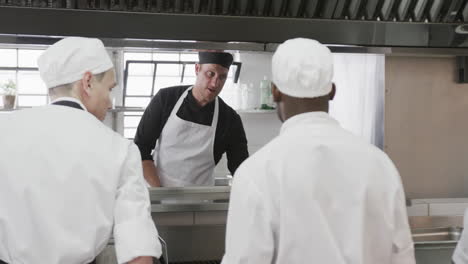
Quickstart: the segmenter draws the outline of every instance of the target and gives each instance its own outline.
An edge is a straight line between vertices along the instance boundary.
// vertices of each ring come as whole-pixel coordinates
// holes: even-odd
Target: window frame
[[[9,71],[14,72],[14,80],[18,88],[19,78],[19,72],[35,72],[39,73],[39,67],[24,67],[20,66],[20,51],[29,50],[41,51],[45,51],[47,47],[40,46],[34,45],[14,45],[0,44],[0,49],[8,49],[15,50],[16,60],[16,67],[6,66],[0,66],[0,72]],[[48,104],[50,99],[47,92],[45,93],[20,93],[18,89],[16,94],[16,105],[15,109],[29,108],[34,107],[34,105],[20,106],[18,104],[20,101],[22,96],[41,97],[46,97],[46,104]]]
[[[154,96],[154,92],[156,81],[156,75],[158,64],[171,64],[182,65],[182,70],[180,78],[181,83],[183,82],[185,75],[185,71],[186,65],[194,65],[198,63],[194,61],[175,61],[153,60],[127,60],[124,65],[123,88],[123,99],[122,106],[126,107],[126,97],[139,98],[151,98]],[[135,95],[127,96],[127,86],[129,74],[129,64],[148,64],[153,65],[152,84],[151,91],[150,95]],[[234,74],[233,83],[238,83],[242,66],[242,62],[234,62],[231,64],[236,66],[236,70]]]

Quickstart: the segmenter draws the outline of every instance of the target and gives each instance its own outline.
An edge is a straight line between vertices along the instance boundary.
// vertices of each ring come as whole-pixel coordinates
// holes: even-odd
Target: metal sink
[[[409,221],[411,228],[412,236],[414,243],[416,262],[418,264],[452,264],[452,256],[457,243],[461,236],[463,223],[463,216],[419,216],[415,217],[409,217]]]
[[[433,228],[450,227],[463,227],[463,216],[412,216],[410,217],[409,218],[409,223],[412,230],[421,229]]]
[[[413,240],[415,244],[415,248],[431,246],[442,246],[446,247],[448,246],[455,247],[461,236],[463,223],[463,216],[420,216],[409,218]]]
[[[461,236],[462,231],[461,227],[438,227],[434,228],[430,228],[412,229],[412,235],[414,243],[416,262],[418,264],[452,264],[452,259],[453,253]]]

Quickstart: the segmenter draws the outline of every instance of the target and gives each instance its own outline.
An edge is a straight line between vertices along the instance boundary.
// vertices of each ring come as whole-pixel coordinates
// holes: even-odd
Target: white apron
[[[181,96],[174,107],[160,135],[157,149],[154,153],[154,158],[162,186],[167,187],[200,186],[214,186],[214,182],[213,172],[216,164],[214,160],[213,149],[219,112],[218,98],[216,98],[213,118],[211,126],[202,125],[187,121],[182,119],[177,116],[178,111],[188,93],[193,87],[189,87]]]

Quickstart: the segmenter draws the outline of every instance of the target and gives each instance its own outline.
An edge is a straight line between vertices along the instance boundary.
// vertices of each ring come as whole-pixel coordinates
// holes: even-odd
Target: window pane
[[[152,77],[138,76],[129,76],[127,80],[127,87],[126,94],[129,95],[146,95],[150,96],[151,94],[152,83],[153,79]]]
[[[233,66],[231,67],[230,68],[230,69],[228,73],[228,78],[234,78],[235,74],[235,71],[236,73],[238,67],[237,66]]]
[[[15,49],[0,49],[0,67],[17,67],[17,50]]]
[[[182,67],[182,65],[178,64],[159,64],[157,65],[156,76],[177,76],[181,75]]]
[[[19,67],[32,67],[37,68],[37,60],[39,57],[44,51],[45,50],[27,50],[19,49],[18,52]]]
[[[150,97],[132,97],[129,97],[125,98],[125,106],[130,107],[139,107],[146,108],[149,103],[151,99]]]
[[[153,53],[153,60],[164,61],[179,61],[179,53]]]
[[[185,67],[184,77],[185,76],[196,76],[195,71],[195,64],[187,64]]]
[[[180,77],[157,77],[155,81],[155,92],[156,94],[158,90],[159,92],[159,89],[168,87],[173,86],[180,85]]]
[[[22,107],[33,106],[37,106],[46,105],[47,103],[47,96],[28,96],[23,95],[19,96],[18,106]]]
[[[181,60],[184,61],[192,61],[197,62],[199,61],[198,54],[199,53],[182,53],[181,56]]]
[[[125,128],[124,131],[124,137],[127,138],[133,139],[135,135],[136,131],[136,129],[130,128]]]
[[[125,116],[124,119],[124,126],[125,128],[130,127],[134,127],[132,128],[138,127],[139,123],[141,119],[141,116]]]
[[[196,79],[195,77],[185,77],[182,84],[185,85],[193,85],[195,83]]]
[[[144,52],[139,53],[125,52],[124,55],[124,59],[125,63],[127,60],[138,60],[151,61],[151,53],[142,53]]]
[[[128,66],[129,75],[143,75],[152,76],[154,73],[154,64],[144,63],[145,64],[139,63],[130,63]]]
[[[18,92],[21,94],[42,94],[47,95],[47,89],[44,83],[40,77],[39,72],[37,71],[19,71],[18,74]]]

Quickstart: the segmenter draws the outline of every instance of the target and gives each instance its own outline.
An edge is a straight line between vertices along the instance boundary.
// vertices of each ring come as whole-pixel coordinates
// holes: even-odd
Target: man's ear
[[[83,75],[83,77],[80,82],[80,93],[84,96],[89,97],[91,92],[91,81],[93,77],[92,73],[88,71]]]
[[[274,83],[272,83],[272,87],[271,88],[274,102],[278,103],[279,102],[280,102],[282,98],[282,94]]]
[[[201,68],[201,64],[197,64],[199,63],[195,64],[195,75],[198,75],[199,71],[200,73]]]
[[[329,94],[329,99],[331,102],[334,98],[336,94],[336,87],[335,83],[332,83],[332,89]]]

